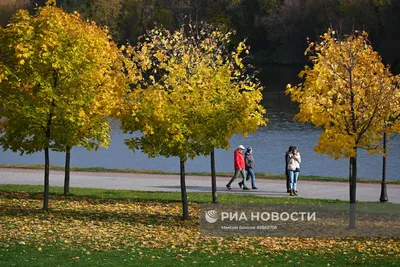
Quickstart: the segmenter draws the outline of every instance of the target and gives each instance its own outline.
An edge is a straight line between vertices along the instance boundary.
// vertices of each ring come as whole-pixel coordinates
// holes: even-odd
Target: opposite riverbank
[[[134,169],[126,168],[117,169],[113,168],[95,167],[79,167],[75,166],[70,168],[71,171],[80,172],[96,172],[119,173],[126,173],[149,174],[174,175],[180,175],[176,172],[172,172],[153,170]],[[302,180],[311,181],[342,182],[348,182],[350,179],[343,177],[336,177],[318,176],[306,175],[300,174]],[[31,165],[12,164],[8,165],[0,165],[0,168],[6,168],[29,169],[44,169],[44,165]],[[256,179],[273,179],[280,180],[285,179],[285,175],[262,173],[256,172]],[[357,178],[357,182],[364,183],[381,183],[381,178],[377,179]],[[191,176],[209,176],[212,174],[209,172],[187,172],[186,175]],[[231,177],[233,173],[229,172],[217,172],[216,175],[220,177]],[[60,171],[64,171],[64,166],[56,166],[52,165],[49,170]],[[400,184],[400,179],[394,180],[386,180],[386,184]]]

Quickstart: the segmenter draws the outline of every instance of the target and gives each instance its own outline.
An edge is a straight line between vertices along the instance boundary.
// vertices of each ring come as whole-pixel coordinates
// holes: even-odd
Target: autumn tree
[[[312,67],[307,67],[298,75],[306,80],[303,83],[293,87],[289,85],[285,93],[290,94],[292,100],[299,103],[300,112],[294,118],[302,122],[310,122],[324,130],[314,150],[319,153],[325,153],[334,158],[349,158],[350,204],[356,204],[357,152],[360,147],[373,153],[381,150],[381,141],[386,122],[393,113],[392,107],[400,95],[393,83],[394,78],[388,69],[382,64],[380,56],[373,49],[369,42],[367,32],[357,32],[343,38],[338,38],[334,31],[329,30],[318,43],[310,43],[307,52],[312,63]],[[355,228],[355,214],[352,213],[350,220],[350,228]]]
[[[83,21],[78,14],[68,14],[55,7],[53,3],[37,9],[35,15],[31,15],[25,10],[18,11],[5,29],[0,29],[0,111],[1,115],[0,130],[0,144],[6,149],[27,154],[45,150],[44,201],[44,210],[48,210],[49,174],[49,149],[64,151],[76,145],[81,145],[89,149],[109,145],[109,117],[117,107],[119,99],[123,94],[125,84],[121,61],[122,55],[116,46],[110,39],[107,31],[98,27],[93,23]]]
[[[264,110],[260,104],[262,87],[242,62],[243,56],[248,53],[246,45],[242,42],[230,52],[228,48],[229,42],[232,32],[225,33],[218,28],[202,22],[199,26],[185,25],[178,30],[171,32],[162,28],[157,28],[150,31],[143,37],[136,47],[128,49],[134,68],[141,72],[140,76],[133,76],[135,88],[129,96],[129,100],[121,118],[121,128],[124,133],[138,131],[142,132],[142,136],[124,140],[131,150],[140,149],[150,157],[163,156],[167,157],[174,156],[180,159],[180,178],[184,220],[189,219],[185,180],[185,163],[188,158],[193,158],[200,155],[210,155],[214,148],[229,148],[229,140],[233,134],[239,134],[246,135],[257,130],[259,125],[264,125],[266,120],[263,118]]]
[[[388,200],[386,184],[386,170],[387,152],[390,148],[388,145],[391,135],[394,135],[400,132],[400,114],[399,110],[400,104],[400,97],[394,97],[390,103],[391,107],[392,113],[388,120],[386,121],[385,126],[385,130],[383,134],[383,141],[382,171],[381,188],[380,199],[379,197],[380,202],[387,202]],[[393,78],[394,86],[400,91],[400,75],[398,75]]]

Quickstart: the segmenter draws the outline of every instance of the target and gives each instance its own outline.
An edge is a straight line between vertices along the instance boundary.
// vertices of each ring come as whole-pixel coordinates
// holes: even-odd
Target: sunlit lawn
[[[253,237],[207,238],[200,235],[199,224],[199,203],[208,203],[212,195],[205,193],[189,193],[191,221],[185,222],[181,220],[180,193],[140,192],[119,190],[87,189],[71,188],[73,196],[65,197],[61,196],[62,188],[51,187],[50,212],[46,213],[42,212],[42,187],[38,186],[0,185],[0,266],[193,266],[266,266],[286,265],[323,266],[364,265],[396,266],[400,265],[399,251],[400,247],[400,239],[358,238],[337,239],[329,238],[289,238]],[[318,201],[298,198],[266,198],[247,195],[219,194],[219,202],[224,203],[314,203]],[[338,201],[320,200],[324,203]]]

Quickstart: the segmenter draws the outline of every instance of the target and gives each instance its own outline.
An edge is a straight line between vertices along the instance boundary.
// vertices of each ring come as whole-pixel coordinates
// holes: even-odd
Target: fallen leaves
[[[42,212],[42,201],[38,199],[31,199],[24,195],[11,195],[7,193],[0,193],[0,246],[5,246],[16,243],[21,245],[34,244],[40,252],[47,246],[66,248],[81,248],[89,254],[94,251],[101,251],[113,249],[133,249],[138,247],[149,248],[161,248],[175,253],[176,257],[184,259],[186,254],[198,251],[206,252],[210,255],[229,254],[239,254],[244,251],[253,255],[261,255],[266,252],[273,253],[305,249],[312,250],[316,253],[332,254],[340,250],[344,254],[353,251],[357,251],[371,257],[383,257],[388,254],[399,258],[400,246],[399,239],[365,238],[344,238],[340,239],[326,238],[255,237],[204,237],[200,235],[199,217],[200,207],[196,204],[191,204],[190,211],[193,219],[187,222],[181,221],[181,203],[138,202],[80,198],[66,198],[51,196],[53,209],[47,213]]]

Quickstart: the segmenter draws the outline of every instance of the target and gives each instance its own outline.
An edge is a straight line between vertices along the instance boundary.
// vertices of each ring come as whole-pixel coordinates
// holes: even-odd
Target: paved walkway
[[[83,187],[113,189],[121,189],[145,191],[180,191],[179,175],[162,175],[148,174],[126,173],[109,173],[105,172],[101,173],[89,172],[71,172],[70,187]],[[298,189],[299,197],[323,199],[330,199],[349,200],[349,183],[336,182],[301,181],[301,175],[298,184]],[[228,177],[217,177],[217,189],[219,193],[232,193],[251,194],[268,197],[284,197],[288,196],[284,180],[278,180],[258,179],[257,184],[258,190],[254,190],[246,191],[240,190],[236,182],[232,186],[231,192],[225,186],[230,178]],[[0,168],[0,184],[20,184],[43,185],[44,175],[43,170],[25,169],[18,169]],[[381,184],[377,183],[375,184],[357,183],[357,200],[379,202]],[[188,192],[211,192],[211,182],[210,177],[200,176],[186,176],[186,183]],[[400,204],[400,185],[388,184],[387,187],[389,202]],[[50,186],[63,186],[64,180],[64,173],[61,171],[50,171]]]

